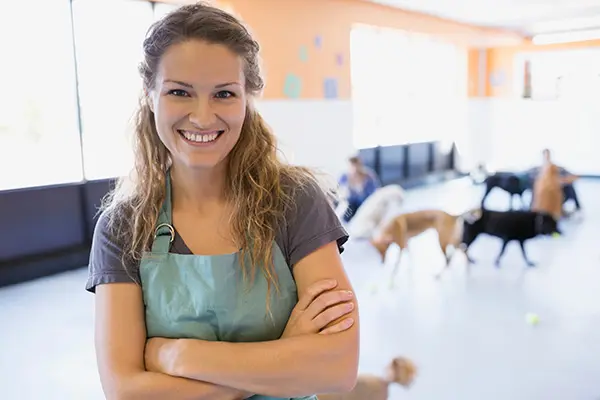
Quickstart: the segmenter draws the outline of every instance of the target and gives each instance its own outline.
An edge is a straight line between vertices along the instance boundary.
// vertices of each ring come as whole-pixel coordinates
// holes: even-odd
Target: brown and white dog
[[[353,239],[367,239],[373,236],[377,229],[390,211],[400,208],[403,204],[405,196],[405,192],[401,186],[396,184],[390,184],[377,189],[374,193],[369,196],[359,208],[354,216],[348,225],[348,232]]]
[[[542,168],[534,183],[533,190],[533,202],[531,208],[532,211],[545,212],[553,216],[558,222],[563,215],[562,209],[563,201],[563,194],[562,185],[571,182],[567,179],[561,178],[559,169],[556,165],[549,163]]]
[[[434,229],[438,232],[439,246],[446,259],[446,269],[449,266],[452,256],[448,251],[450,246],[459,249],[462,243],[464,223],[465,220],[469,221],[476,220],[481,217],[481,209],[475,209],[460,215],[452,215],[441,210],[423,210],[401,214],[390,221],[385,225],[380,233],[371,239],[371,244],[377,249],[381,256],[382,262],[384,264],[387,251],[390,245],[394,243],[398,245],[401,251],[400,255],[396,261],[392,275],[392,281],[394,280],[400,261],[403,250],[407,249],[409,240],[417,236],[430,229]]]
[[[400,357],[393,359],[387,369],[385,378],[371,375],[359,375],[356,386],[351,392],[343,394],[325,394],[317,396],[319,400],[387,400],[388,396],[389,384],[396,383],[408,388],[412,384],[416,374],[416,367],[410,360]]]

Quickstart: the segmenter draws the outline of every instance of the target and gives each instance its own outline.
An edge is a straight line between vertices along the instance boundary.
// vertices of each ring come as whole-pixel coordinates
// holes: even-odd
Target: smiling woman
[[[309,170],[284,164],[277,158],[276,141],[252,103],[264,86],[258,63],[259,46],[238,19],[210,5],[198,4],[179,8],[152,25],[144,42],[144,60],[140,66],[144,90],[136,120],[134,152],[135,167],[127,180],[123,179],[108,198],[94,232],[87,289],[96,293],[96,350],[103,389],[108,399],[245,399],[315,398],[313,394],[349,391],[356,381],[358,354],[358,310],[339,255],[348,237],[330,205],[326,194]]]

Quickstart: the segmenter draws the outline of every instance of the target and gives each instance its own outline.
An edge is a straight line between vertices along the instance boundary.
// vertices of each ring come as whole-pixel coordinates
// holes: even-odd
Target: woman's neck
[[[224,163],[212,168],[199,168],[195,169],[173,165],[171,168],[173,207],[179,209],[184,209],[192,211],[202,212],[212,208],[216,205],[222,205],[225,201],[226,171],[226,166]]]

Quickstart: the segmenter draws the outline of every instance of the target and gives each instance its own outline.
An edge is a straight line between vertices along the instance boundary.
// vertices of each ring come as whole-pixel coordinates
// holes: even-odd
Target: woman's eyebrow
[[[174,83],[185,87],[192,88],[194,86],[188,83],[176,80],[169,79],[165,79],[164,81],[163,79],[163,83]]]
[[[174,83],[185,87],[192,88],[194,86],[190,84],[182,81],[170,79],[166,79],[162,81],[164,82],[162,83]],[[220,88],[232,85],[236,85],[240,86],[242,85],[238,82],[232,81],[233,82],[228,82],[215,85],[215,88]]]

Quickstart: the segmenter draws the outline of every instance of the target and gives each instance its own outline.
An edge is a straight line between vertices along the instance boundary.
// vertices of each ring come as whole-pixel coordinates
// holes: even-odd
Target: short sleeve
[[[284,251],[288,264],[291,268],[305,257],[326,244],[336,241],[340,253],[343,252],[343,246],[347,241],[349,237],[322,189],[316,184],[307,184],[306,186],[293,190],[295,206],[290,209],[287,216],[282,241],[284,245]]]
[[[88,269],[88,278],[86,284],[86,290],[93,293],[95,292],[95,287],[101,284],[114,283],[131,283],[136,282],[130,271],[138,271],[134,261],[127,261],[125,266],[123,259],[124,246],[114,233],[115,231],[109,224],[109,218],[105,211],[100,215],[94,230],[89,262]]]

